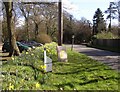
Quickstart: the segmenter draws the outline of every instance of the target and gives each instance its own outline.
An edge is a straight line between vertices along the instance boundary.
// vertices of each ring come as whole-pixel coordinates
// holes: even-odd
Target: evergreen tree
[[[96,11],[94,16],[93,17],[94,22],[93,25],[94,29],[93,27],[94,31],[94,34],[100,33],[101,31],[106,30],[106,26],[105,21],[103,16],[104,16],[101,10],[98,8]]]
[[[110,32],[111,30],[111,23],[112,19],[118,19],[119,22],[120,20],[120,1],[116,1],[118,2],[110,2],[109,8],[104,12],[109,15],[106,16],[108,17],[106,18],[110,20],[109,27],[108,26]]]

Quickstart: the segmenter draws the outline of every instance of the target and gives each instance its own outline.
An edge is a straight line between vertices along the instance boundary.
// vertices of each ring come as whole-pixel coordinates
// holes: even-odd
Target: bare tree
[[[47,34],[52,36],[56,31],[55,29],[57,29],[57,22],[56,24],[57,18],[57,5],[54,3],[50,3],[48,4],[42,4],[41,7],[41,12],[43,16],[43,18],[45,22],[46,28],[46,32]]]
[[[25,22],[27,34],[28,38],[26,39],[29,40],[30,39],[29,28],[29,21],[31,6],[32,8],[31,4],[25,4],[21,2],[20,4],[19,2],[19,7],[25,19]]]
[[[39,26],[42,22],[43,21],[40,8],[40,4],[39,3],[37,4],[33,4],[33,6],[31,12],[32,12],[30,18],[34,23],[35,27],[34,32],[35,36],[35,40],[36,39],[39,33]]]

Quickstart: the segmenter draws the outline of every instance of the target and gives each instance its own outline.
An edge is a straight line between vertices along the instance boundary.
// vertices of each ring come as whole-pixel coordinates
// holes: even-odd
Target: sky
[[[104,15],[104,19],[106,20],[106,18],[107,14],[104,13],[105,9],[106,11],[109,6],[110,1],[111,2],[117,1],[119,0],[62,0],[63,5],[63,9],[64,8],[78,20],[79,20],[83,17],[87,19],[88,21],[89,19],[92,24],[92,20],[96,10],[98,9],[96,8],[100,8]],[[112,20],[112,25],[118,25],[118,20],[116,19],[117,20]],[[20,19],[19,22],[22,22],[19,24],[23,24],[23,19]],[[47,1],[60,1],[58,0],[44,0]],[[37,0],[40,1],[44,1],[42,0]],[[106,22],[109,23],[109,21]]]
[[[82,18],[80,17],[85,17],[86,19],[91,21],[92,24],[92,20],[96,10],[98,9],[96,8],[100,8],[104,15],[104,19],[106,20],[106,18],[107,14],[104,13],[105,9],[106,11],[109,6],[110,1],[111,2],[118,1],[116,0],[62,0],[63,2],[63,7],[68,8],[67,10],[66,8],[67,11],[73,15],[76,19],[80,20]],[[117,25],[118,24],[118,20],[116,19],[117,20],[113,20],[112,23],[113,25]]]

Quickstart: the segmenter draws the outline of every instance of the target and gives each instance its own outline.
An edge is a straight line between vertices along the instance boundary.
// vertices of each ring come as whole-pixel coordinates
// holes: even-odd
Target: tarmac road
[[[95,48],[87,47],[84,45],[75,45],[73,46],[73,50],[74,50],[81,53],[85,54],[89,57],[93,59],[97,60],[104,63],[108,65],[113,69],[115,69],[119,71],[120,71],[120,67],[119,69],[120,65],[120,53],[117,53],[104,50],[97,49]],[[71,45],[66,45],[66,47],[71,47]]]

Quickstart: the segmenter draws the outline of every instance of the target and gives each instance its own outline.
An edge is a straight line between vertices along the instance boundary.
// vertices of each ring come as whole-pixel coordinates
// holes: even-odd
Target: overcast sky
[[[104,15],[105,15],[104,18],[106,19],[106,14],[104,14],[104,11],[109,7],[109,3],[114,1],[118,1],[116,0],[62,0],[63,2],[63,6],[69,9],[66,10],[73,15],[76,19],[80,20],[82,16],[83,17],[84,17],[92,22],[92,20],[96,10],[98,9],[96,8],[100,8]],[[117,19],[115,20],[114,20],[112,24],[117,24],[118,23]]]

